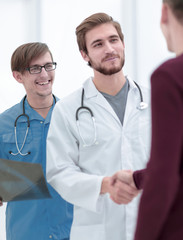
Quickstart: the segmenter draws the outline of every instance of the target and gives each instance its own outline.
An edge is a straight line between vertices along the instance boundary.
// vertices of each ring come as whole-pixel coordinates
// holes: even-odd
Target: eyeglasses
[[[52,63],[48,63],[42,66],[37,65],[26,68],[27,72],[28,70],[30,74],[37,74],[41,73],[43,67],[47,72],[55,70],[56,68],[57,63],[55,62],[50,62]]]

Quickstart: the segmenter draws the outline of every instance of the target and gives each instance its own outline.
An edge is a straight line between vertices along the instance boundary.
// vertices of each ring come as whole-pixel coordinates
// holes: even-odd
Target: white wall
[[[120,22],[125,36],[125,47],[126,61],[124,69],[125,73],[130,75],[133,79],[145,85],[149,86],[149,78],[153,69],[165,59],[170,56],[166,49],[166,45],[160,30],[159,24],[161,9],[161,1],[157,0],[94,0],[90,1],[84,0],[68,0],[66,1],[60,0],[0,0],[0,15],[1,27],[0,50],[1,55],[0,62],[0,113],[20,100],[25,93],[23,87],[14,80],[11,74],[10,65],[10,61],[11,55],[17,46],[26,42],[37,41],[46,42],[52,51],[55,60],[58,64],[54,89],[54,93],[61,98],[79,87],[86,78],[93,73],[91,70],[81,58],[76,42],[75,31],[76,26],[85,18],[96,12],[105,12],[109,14],[116,20]],[[4,219],[5,206],[0,209],[0,240],[5,240]]]
[[[150,76],[153,70],[161,63],[169,57],[172,56],[167,50],[165,41],[160,29],[161,4],[161,0],[131,0],[125,1],[122,1],[122,20],[121,24],[125,35],[126,55],[126,62],[125,69],[126,73],[130,75],[132,79],[146,86],[150,87]]]
[[[136,19],[135,23],[136,35],[135,40],[137,45],[136,50],[136,74],[138,81],[144,84],[149,83],[149,79],[152,72],[158,65],[171,56],[174,55],[167,52],[166,43],[160,28],[161,6],[161,0],[146,1],[148,0],[140,0],[140,4],[136,4]]]

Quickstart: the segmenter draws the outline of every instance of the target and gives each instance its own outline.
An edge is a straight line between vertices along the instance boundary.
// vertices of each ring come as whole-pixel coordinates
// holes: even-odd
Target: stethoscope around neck
[[[81,102],[81,106],[77,109],[75,114],[76,122],[78,130],[78,132],[83,143],[83,147],[87,147],[98,144],[97,137],[96,121],[93,113],[91,109],[88,107],[84,105],[84,88],[82,89]],[[86,143],[86,142],[81,133],[79,119],[79,114],[81,110],[86,110],[90,115],[92,120],[94,132],[93,140],[89,143]],[[137,107],[138,110],[143,110],[147,108],[148,106],[148,104],[144,102],[142,92],[139,85],[134,81],[134,83],[137,87],[139,92],[140,98],[140,102],[138,106]]]
[[[23,99],[22,107],[22,111],[23,113],[18,116],[15,120],[14,125],[15,142],[17,150],[17,151],[18,152],[14,153],[11,151],[9,151],[10,154],[14,156],[18,155],[19,153],[21,156],[25,156],[30,154],[31,153],[30,151],[26,153],[22,153],[22,150],[25,144],[29,130],[30,126],[30,122],[29,117],[25,112],[25,101],[27,96],[25,95]],[[17,133],[17,124],[18,120],[22,117],[24,117],[28,120],[26,121],[27,123],[27,127],[24,138],[23,142],[20,148],[19,148],[18,144]],[[54,101],[56,104],[56,99],[54,95],[53,94]]]

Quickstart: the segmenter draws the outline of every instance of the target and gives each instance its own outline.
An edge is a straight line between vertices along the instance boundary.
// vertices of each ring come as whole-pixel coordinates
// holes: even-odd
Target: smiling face
[[[89,62],[91,66],[94,70],[94,72],[96,71],[101,73],[105,75],[111,75],[116,73],[120,71],[122,68],[124,64],[124,45],[119,36],[116,29],[115,28],[112,24],[108,23],[106,24],[102,24],[98,26],[87,32],[85,36],[87,51],[87,53],[81,51],[81,53],[85,61]]]
[[[41,73],[35,74],[30,74],[29,71],[25,71],[22,73],[15,71],[14,70],[13,75],[18,82],[23,84],[25,88],[27,96],[28,99],[35,98],[46,97],[52,94],[52,87],[54,80],[55,74],[55,70],[47,72],[43,67]],[[30,67],[37,65],[42,66],[48,63],[52,62],[52,60],[51,56],[49,52],[46,52],[46,53],[39,57],[34,59],[30,62]]]

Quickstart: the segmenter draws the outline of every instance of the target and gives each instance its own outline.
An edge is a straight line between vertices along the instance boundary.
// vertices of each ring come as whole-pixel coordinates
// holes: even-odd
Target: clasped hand
[[[101,194],[108,193],[109,193],[110,197],[115,203],[120,204],[127,204],[132,201],[134,197],[136,197],[139,193],[139,189],[138,191],[136,187],[133,178],[133,172],[130,170],[121,170],[117,172],[112,176],[110,177],[104,177],[102,184],[101,190]]]

